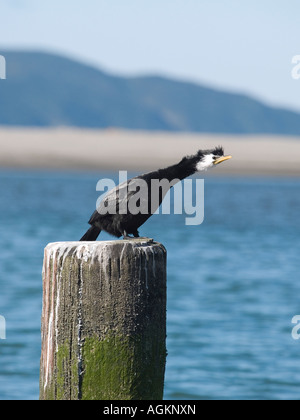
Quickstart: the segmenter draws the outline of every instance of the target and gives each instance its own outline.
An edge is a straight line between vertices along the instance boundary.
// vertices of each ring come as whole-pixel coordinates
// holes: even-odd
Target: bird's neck
[[[180,163],[158,171],[158,178],[161,179],[167,179],[170,181],[177,179],[182,180],[192,175],[196,172],[196,167],[188,160],[190,159],[183,159]]]

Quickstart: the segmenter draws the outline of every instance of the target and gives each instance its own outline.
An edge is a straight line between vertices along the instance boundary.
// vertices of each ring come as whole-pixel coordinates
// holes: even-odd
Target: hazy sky
[[[198,82],[225,89],[248,93],[269,103],[300,110],[300,80],[294,80],[291,75],[293,56],[300,55],[300,0],[294,0],[81,0],[0,0],[0,54],[2,48],[35,49],[61,53],[119,74],[130,75],[155,73]]]

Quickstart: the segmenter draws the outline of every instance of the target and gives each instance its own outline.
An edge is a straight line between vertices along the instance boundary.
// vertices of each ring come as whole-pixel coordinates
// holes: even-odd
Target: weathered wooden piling
[[[138,239],[103,242],[69,242],[49,244],[45,250],[43,278],[42,347],[40,381],[40,400],[141,400],[162,399],[166,356],[166,250],[162,245],[149,239]]]

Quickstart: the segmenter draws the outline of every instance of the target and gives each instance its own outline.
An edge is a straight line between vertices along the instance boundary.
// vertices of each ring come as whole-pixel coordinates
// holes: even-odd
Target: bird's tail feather
[[[80,240],[81,241],[96,241],[96,240],[99,235],[101,231],[101,229],[95,226],[92,226],[85,234]]]

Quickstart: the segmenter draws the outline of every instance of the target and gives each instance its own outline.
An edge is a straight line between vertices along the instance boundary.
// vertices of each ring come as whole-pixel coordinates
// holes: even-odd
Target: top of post
[[[93,255],[95,255],[111,250],[116,255],[126,249],[157,249],[159,248],[166,253],[165,247],[160,243],[156,242],[150,238],[132,238],[132,239],[105,241],[92,241],[88,242],[80,241],[60,242],[50,243],[45,247],[45,254],[49,255],[56,255],[60,256],[75,252],[79,258],[88,259]]]
[[[91,248],[106,247],[110,246],[126,244],[138,246],[148,246],[155,245],[159,244],[151,238],[131,238],[129,239],[125,239],[106,241],[71,241],[57,242],[49,243],[46,247],[46,249],[51,248],[75,248],[85,246],[83,247]]]

